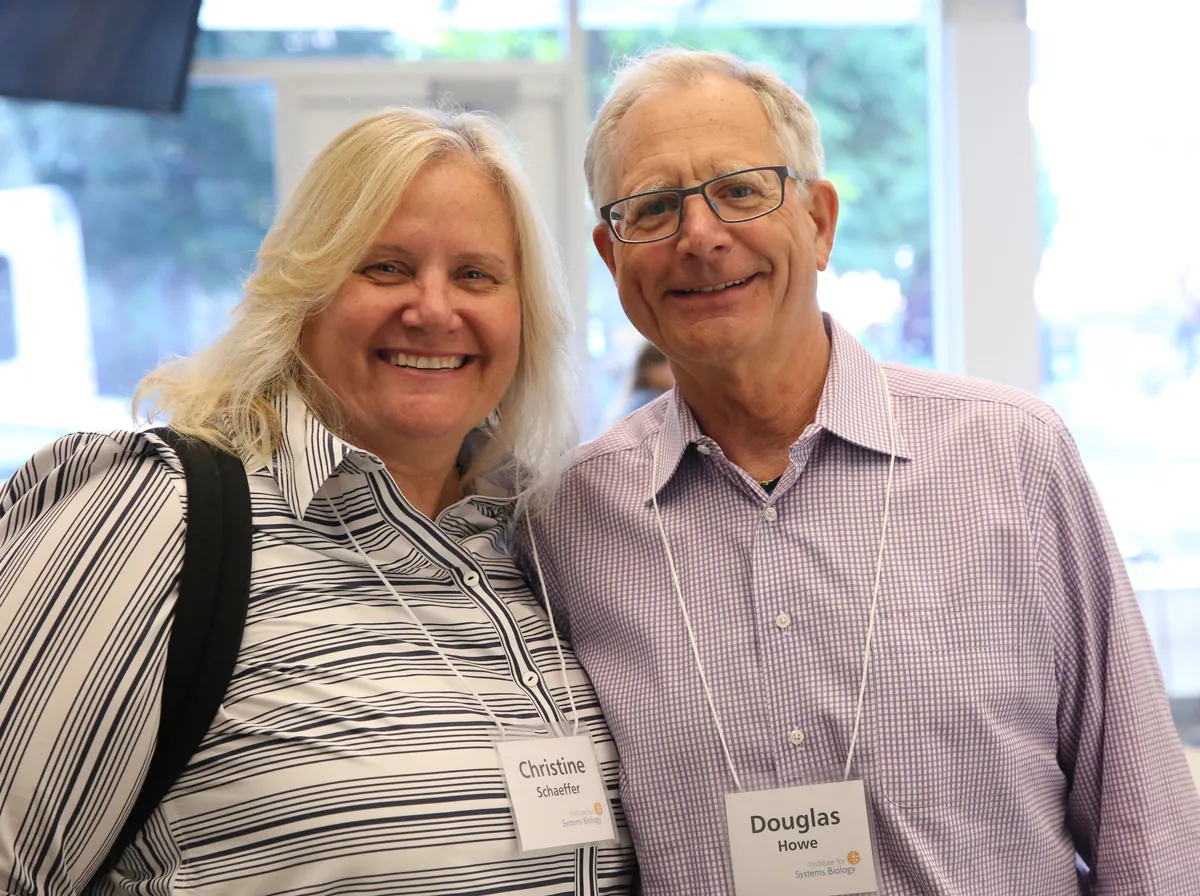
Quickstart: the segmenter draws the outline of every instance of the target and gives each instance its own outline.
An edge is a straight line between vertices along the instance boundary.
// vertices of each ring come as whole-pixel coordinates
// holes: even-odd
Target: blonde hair
[[[571,323],[561,269],[548,228],[533,203],[527,179],[498,128],[478,113],[398,107],[372,115],[345,130],[317,156],[265,237],[230,328],[209,347],[193,355],[166,362],[141,381],[134,396],[134,410],[147,420],[163,416],[178,432],[236,452],[254,466],[266,464],[282,438],[281,423],[271,400],[289,387],[299,390],[317,417],[334,432],[345,431],[336,396],[316,376],[300,354],[300,338],[303,325],[324,310],[392,215],[411,181],[426,164],[455,155],[475,162],[492,178],[512,211],[516,231],[522,313],[520,354],[514,379],[485,427],[492,439],[464,480],[506,458],[524,475],[554,469],[576,438],[572,405]]]
[[[822,178],[824,161],[818,124],[809,105],[768,66],[744,62],[733,54],[664,47],[626,61],[617,71],[610,91],[596,117],[587,141],[584,164],[589,196],[595,209],[616,198],[611,195],[611,142],[619,123],[637,99],[648,92],[661,87],[694,84],[709,76],[724,77],[746,85],[759,97],[788,164],[797,171],[801,183]]]

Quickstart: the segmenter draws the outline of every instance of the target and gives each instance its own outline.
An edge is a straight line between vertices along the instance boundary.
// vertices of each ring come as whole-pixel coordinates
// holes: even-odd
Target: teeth
[[[450,356],[426,356],[410,355],[403,353],[398,353],[391,358],[391,363],[396,366],[420,369],[456,369],[462,367],[466,360],[465,356],[460,355]]]
[[[708,293],[722,290],[726,288],[742,284],[749,278],[743,278],[743,279],[731,281],[715,286],[702,287],[691,289],[680,290],[685,293],[702,292]]]

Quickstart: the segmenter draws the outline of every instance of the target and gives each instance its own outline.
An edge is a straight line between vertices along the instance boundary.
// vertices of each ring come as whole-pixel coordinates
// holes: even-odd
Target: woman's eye
[[[370,279],[385,281],[391,283],[410,276],[410,270],[401,263],[389,262],[375,262],[363,266],[358,273]]]
[[[491,279],[487,273],[477,269],[467,269],[462,272],[460,276],[471,281],[481,281]]]

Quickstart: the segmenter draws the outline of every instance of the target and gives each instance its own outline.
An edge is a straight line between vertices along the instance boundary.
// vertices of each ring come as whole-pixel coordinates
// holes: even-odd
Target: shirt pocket
[[[1040,638],[1028,632],[1014,613],[1001,603],[975,603],[952,610],[881,616],[864,716],[872,762],[865,774],[888,801],[902,808],[929,808],[971,803],[980,805],[1012,790],[1022,770],[1021,751],[1040,741],[1054,749],[1056,696],[1052,665],[1041,662]]]

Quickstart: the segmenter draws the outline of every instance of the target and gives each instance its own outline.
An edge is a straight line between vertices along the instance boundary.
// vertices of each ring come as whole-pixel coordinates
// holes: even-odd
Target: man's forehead
[[[701,82],[657,87],[638,98],[618,124],[611,144],[613,186],[620,191],[653,189],[657,186],[684,186],[739,169],[780,163],[779,147],[764,108],[752,90],[742,83],[723,78],[709,78]]]

